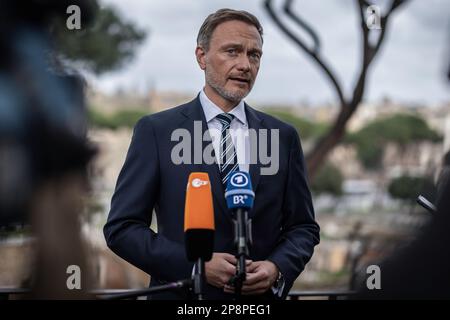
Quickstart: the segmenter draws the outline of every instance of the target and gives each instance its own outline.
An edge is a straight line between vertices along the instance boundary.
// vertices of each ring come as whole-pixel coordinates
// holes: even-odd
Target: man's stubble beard
[[[216,73],[212,71],[208,68],[206,68],[205,73],[205,79],[207,84],[211,87],[223,98],[229,101],[236,103],[238,103],[248,95],[251,90],[251,86],[247,91],[242,90],[237,90],[234,92],[227,90],[218,83],[220,83],[216,76]]]

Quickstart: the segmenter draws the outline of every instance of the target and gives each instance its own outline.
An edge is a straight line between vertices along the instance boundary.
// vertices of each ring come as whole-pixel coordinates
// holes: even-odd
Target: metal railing
[[[354,291],[290,291],[288,295],[288,299],[291,300],[300,300],[305,298],[312,299],[338,300],[348,298],[356,294],[356,292]]]
[[[356,293],[353,291],[290,291],[287,298],[289,300],[316,299],[333,300],[337,300],[344,299],[350,297]],[[13,296],[20,296],[31,293],[31,289],[22,288],[0,287],[0,300],[9,300]],[[97,289],[89,292],[94,296],[99,298],[117,294],[125,294],[137,292],[142,289]]]

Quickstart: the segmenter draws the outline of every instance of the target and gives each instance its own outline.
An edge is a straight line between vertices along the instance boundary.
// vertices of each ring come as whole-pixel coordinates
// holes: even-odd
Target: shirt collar
[[[207,122],[211,121],[219,114],[224,113],[222,109],[212,102],[207,96],[203,90],[201,90],[200,95],[200,100],[205,116]],[[245,111],[245,105],[242,99],[237,106],[232,109],[229,113],[235,116],[242,124],[246,125],[247,121]]]

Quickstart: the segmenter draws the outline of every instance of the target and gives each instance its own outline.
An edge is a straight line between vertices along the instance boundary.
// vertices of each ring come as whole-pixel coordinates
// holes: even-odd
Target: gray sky
[[[222,7],[248,10],[260,19],[265,31],[262,63],[256,83],[247,100],[263,103],[295,103],[304,100],[312,104],[337,101],[334,92],[316,65],[278,30],[262,7],[262,0],[126,0],[102,0],[106,4],[110,4],[117,8],[122,16],[148,31],[148,37],[138,49],[135,58],[121,70],[104,75],[94,81],[94,85],[102,91],[111,92],[120,87],[126,89],[137,88],[141,90],[151,85],[158,90],[172,90],[196,93],[202,88],[204,80],[202,72],[197,65],[194,54],[196,36],[201,23],[208,14]],[[371,66],[372,70],[368,79],[366,100],[377,101],[386,95],[399,102],[436,104],[450,101],[450,85],[446,83],[445,71],[449,66],[450,36],[450,0],[413,0],[398,10],[392,18],[383,48]],[[313,0],[297,0],[295,7],[298,13],[316,28],[322,42],[323,55],[334,71],[348,96],[355,81],[360,53],[360,35],[355,1],[349,0]],[[382,5],[387,1],[377,1]]]

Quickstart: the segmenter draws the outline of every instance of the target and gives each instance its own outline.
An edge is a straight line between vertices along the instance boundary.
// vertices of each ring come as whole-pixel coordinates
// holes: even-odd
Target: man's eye
[[[236,49],[228,49],[227,52],[228,54],[232,55],[236,54],[237,50],[236,52]]]
[[[260,58],[260,54],[258,53],[252,53],[251,56],[253,59],[259,60]]]

